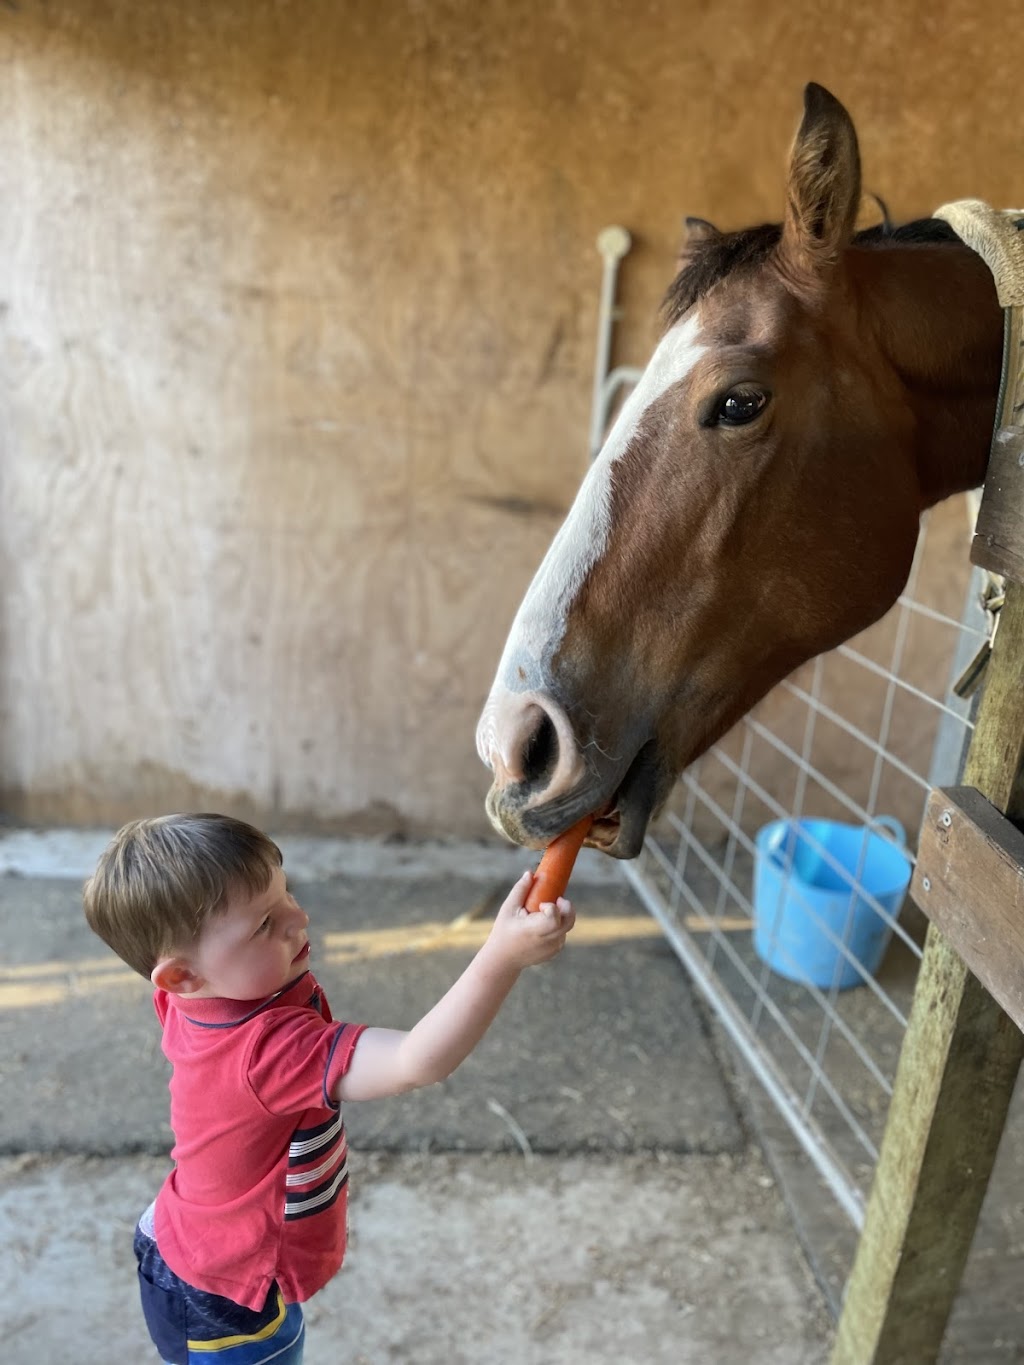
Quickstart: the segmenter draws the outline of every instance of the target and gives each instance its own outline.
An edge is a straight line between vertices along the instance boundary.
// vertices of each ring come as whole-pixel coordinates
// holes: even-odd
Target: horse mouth
[[[614,847],[621,829],[621,814],[615,797],[601,813],[596,815],[586,842],[599,851],[607,853]]]
[[[640,748],[610,797],[601,802],[597,791],[581,789],[560,793],[558,799],[545,801],[542,792],[539,798],[523,782],[502,788],[496,782],[488,793],[486,808],[492,824],[514,843],[540,850],[589,811],[594,812],[593,825],[585,843],[606,855],[620,859],[633,859],[641,851],[648,823],[660,794],[659,774],[663,771],[657,757],[656,741],[650,740]]]
[[[640,749],[609,802],[597,812],[587,843],[609,856],[626,860],[636,857],[642,849],[647,827],[659,795],[658,770],[656,743],[652,739]]]

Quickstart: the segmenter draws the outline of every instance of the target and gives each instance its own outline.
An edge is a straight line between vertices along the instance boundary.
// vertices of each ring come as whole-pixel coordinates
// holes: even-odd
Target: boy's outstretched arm
[[[529,914],[522,908],[534,875],[527,871],[517,882],[499,910],[487,940],[449,991],[410,1031],[368,1028],[360,1035],[347,1071],[335,1088],[336,1101],[366,1100],[394,1095],[443,1080],[454,1071],[482,1039],[523,968],[546,961],[558,954],[576,917],[567,899],[543,907],[539,913]]]

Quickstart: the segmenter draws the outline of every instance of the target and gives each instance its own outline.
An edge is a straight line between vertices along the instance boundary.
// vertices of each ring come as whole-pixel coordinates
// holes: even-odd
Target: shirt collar
[[[316,991],[316,982],[308,969],[272,995],[261,999],[245,1001],[215,997],[207,998],[167,994],[168,1005],[177,1010],[184,1019],[191,1023],[205,1027],[231,1027],[245,1022],[266,1009],[283,1005],[305,1005],[309,1003],[310,991]]]

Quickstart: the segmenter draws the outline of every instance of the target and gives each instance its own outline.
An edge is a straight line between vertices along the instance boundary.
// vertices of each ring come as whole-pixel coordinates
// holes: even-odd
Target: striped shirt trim
[[[343,1117],[340,1111],[329,1120],[315,1128],[296,1130],[289,1145],[289,1165],[302,1164],[310,1160],[337,1140],[342,1140],[345,1136]]]
[[[318,1167],[300,1172],[286,1174],[286,1187],[296,1187],[309,1185],[319,1180],[338,1164],[347,1160],[347,1145],[343,1144],[334,1151]]]
[[[331,1180],[316,1188],[305,1191],[300,1195],[287,1195],[285,1202],[285,1221],[293,1221],[319,1213],[331,1207],[336,1201],[342,1189],[346,1186],[348,1179],[347,1160]]]

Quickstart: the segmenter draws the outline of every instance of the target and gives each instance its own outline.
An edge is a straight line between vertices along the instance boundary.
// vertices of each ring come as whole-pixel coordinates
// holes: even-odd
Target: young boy
[[[88,924],[125,962],[153,982],[165,1053],[174,1068],[170,1084],[174,1168],[135,1231],[142,1303],[151,1337],[165,1362],[299,1365],[305,1332],[300,1304],[324,1286],[341,1267],[346,1241],[347,1147],[340,1103],[394,1095],[445,1079],[479,1043],[523,968],[551,959],[561,949],[576,917],[564,898],[532,915],[522,908],[533,877],[526,871],[503,902],[484,946],[444,997],[408,1032],[336,1022],[309,967],[308,917],[287,889],[280,850],[264,833],[222,814],[187,814],[131,822],[116,834],[83,891]]]

